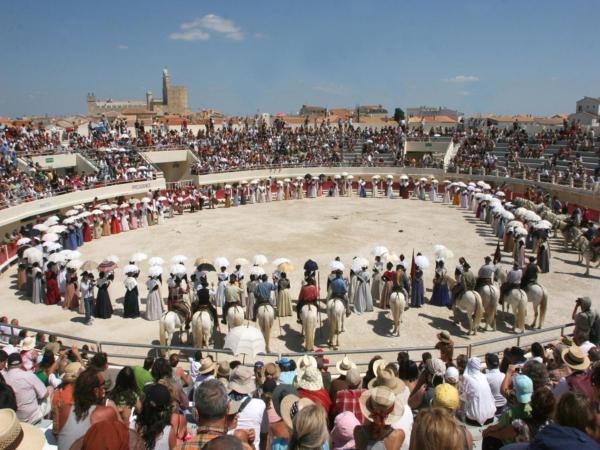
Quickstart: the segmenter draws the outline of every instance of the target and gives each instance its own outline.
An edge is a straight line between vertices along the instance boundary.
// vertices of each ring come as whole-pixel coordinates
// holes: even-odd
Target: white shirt
[[[491,369],[486,372],[485,376],[490,387],[493,396],[495,400],[495,404],[496,408],[502,407],[507,403],[507,399],[502,395],[500,388],[505,376],[498,368],[494,368],[496,369]]]
[[[404,402],[404,410],[403,414],[400,419],[392,424],[392,428],[396,430],[400,429],[404,432],[405,438],[401,447],[400,446],[400,450],[408,450],[410,446],[410,442],[411,434],[412,429],[414,420],[411,408]],[[398,397],[396,401],[399,401]]]
[[[254,429],[255,433],[254,448],[257,450],[260,448],[260,433],[268,433],[269,427],[268,418],[266,412],[266,406],[263,400],[259,399],[252,399],[239,414],[238,417],[237,429]]]
[[[594,344],[589,341],[585,341],[579,345],[580,348],[585,355],[589,355],[588,354],[591,349],[596,347]]]
[[[471,368],[471,361],[475,358],[471,358],[463,375],[462,384],[459,390],[461,394],[460,397],[464,404],[464,409],[466,417],[483,425],[489,419],[494,417],[496,411],[495,398],[492,394],[491,389],[485,376],[479,370],[478,365]]]

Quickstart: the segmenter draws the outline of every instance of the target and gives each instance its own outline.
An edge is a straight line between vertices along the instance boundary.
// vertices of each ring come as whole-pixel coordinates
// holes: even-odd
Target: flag
[[[412,257],[410,273],[411,279],[411,284],[415,282],[416,272],[417,267],[416,267],[414,250],[413,248]]]

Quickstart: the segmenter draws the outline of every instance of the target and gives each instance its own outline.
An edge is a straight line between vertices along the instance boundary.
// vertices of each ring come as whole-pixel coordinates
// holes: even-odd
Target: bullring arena
[[[110,254],[118,257],[120,267],[124,266],[135,252],[162,257],[166,263],[164,280],[173,255],[185,255],[188,275],[193,272],[195,259],[201,256],[212,262],[216,257],[225,257],[230,261],[240,257],[252,260],[253,255],[264,254],[269,261],[282,257],[289,259],[295,268],[288,274],[291,284],[291,294],[295,303],[303,278],[302,266],[309,258],[317,262],[319,269],[317,278],[322,299],[326,296],[326,282],[330,262],[337,256],[346,266],[346,277],[353,258],[357,256],[373,261],[371,251],[375,245],[383,245],[396,255],[404,254],[409,264],[413,253],[421,252],[432,262],[424,271],[425,298],[430,298],[434,273],[433,245],[442,244],[455,254],[445,262],[451,276],[460,256],[464,257],[476,271],[486,255],[493,255],[498,241],[490,225],[476,217],[473,211],[442,202],[442,194],[433,202],[416,198],[402,199],[396,194],[390,200],[380,192],[378,198],[359,198],[355,189],[353,197],[327,197],[326,189],[323,197],[276,201],[275,191],[271,202],[226,208],[221,204],[216,208],[174,215],[160,224],[94,240],[80,247],[81,260],[104,261]],[[375,352],[404,349],[422,350],[433,347],[437,341],[436,334],[443,329],[449,331],[458,346],[478,355],[518,343],[522,345],[534,340],[555,339],[565,330],[555,327],[569,323],[574,299],[592,291],[600,276],[598,269],[592,268],[589,278],[583,275],[584,267],[577,264],[577,255],[572,251],[564,251],[561,238],[551,238],[551,271],[537,279],[548,291],[548,307],[544,324],[550,331],[528,337],[529,326],[524,336],[512,331],[513,314],[498,312],[497,331],[480,331],[474,336],[468,336],[466,316],[459,313],[460,324],[453,324],[451,310],[426,304],[421,308],[410,308],[403,315],[399,338],[393,335],[390,309],[382,310],[376,302],[373,312],[352,315],[345,320],[345,331],[340,335],[338,353],[356,352],[355,361],[365,364]],[[115,278],[109,289],[115,313],[111,319],[96,319],[92,326],[86,326],[81,315],[54,305],[34,304],[16,289],[16,266],[11,266],[0,278],[3,295],[3,314],[20,319],[21,325],[100,343],[103,350],[120,357],[110,358],[127,363],[158,349],[158,321],[122,318],[125,275],[118,267],[114,272]],[[301,329],[294,315],[276,319],[271,334],[269,359],[304,350]],[[327,350],[328,321],[325,306],[322,301],[314,345]],[[147,261],[140,262],[139,293],[142,317],[145,309]],[[223,348],[227,325],[221,325],[211,348],[226,354],[231,352]],[[192,353],[191,343],[183,336],[176,335],[173,344],[177,350]],[[503,251],[501,266],[510,270],[513,256]],[[217,285],[216,272],[209,272],[208,281],[213,286]],[[533,309],[529,303],[526,323],[533,321]],[[329,168],[328,187],[338,170]],[[242,177],[229,173],[227,181],[234,183]],[[269,275],[277,268],[268,263],[263,267]],[[505,337],[505,341],[481,345],[476,344]],[[167,286],[162,284],[162,297],[167,298]],[[257,327],[256,322],[244,321],[245,326]],[[124,198],[142,198],[145,193]],[[247,275],[251,267],[241,267]]]

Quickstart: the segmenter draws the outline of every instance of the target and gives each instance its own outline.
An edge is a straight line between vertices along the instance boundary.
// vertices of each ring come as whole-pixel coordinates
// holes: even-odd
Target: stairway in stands
[[[360,138],[354,142],[354,146],[350,149],[346,148],[343,153],[343,163],[349,165],[353,165],[353,163],[361,161],[362,149],[364,143],[364,139]],[[381,153],[378,158],[383,160],[383,163],[377,165],[383,165],[387,166],[394,165],[395,160],[393,153]]]

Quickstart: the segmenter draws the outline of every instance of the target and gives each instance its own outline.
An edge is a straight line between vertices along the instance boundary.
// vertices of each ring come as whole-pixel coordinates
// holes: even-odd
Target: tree
[[[403,120],[405,119],[405,115],[404,111],[400,108],[395,108],[394,113],[394,120],[399,123]]]

